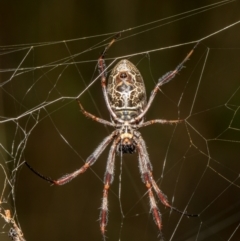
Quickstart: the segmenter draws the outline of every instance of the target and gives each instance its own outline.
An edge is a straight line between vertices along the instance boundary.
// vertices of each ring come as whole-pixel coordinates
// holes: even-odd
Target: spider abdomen
[[[129,120],[139,115],[143,110],[146,105],[146,94],[145,87],[142,76],[139,71],[134,64],[127,60],[121,60],[113,69],[108,79],[107,90],[110,105],[112,109],[118,118],[125,120]]]

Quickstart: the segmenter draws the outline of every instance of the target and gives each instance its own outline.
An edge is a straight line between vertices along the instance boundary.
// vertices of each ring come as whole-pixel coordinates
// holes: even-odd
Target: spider
[[[184,215],[191,216],[198,216],[182,212],[170,205],[164,193],[159,188],[153,177],[152,171],[153,169],[148,154],[145,143],[138,129],[155,123],[166,124],[180,123],[180,120],[171,120],[157,119],[144,122],[144,117],[151,105],[160,87],[173,79],[180,71],[185,63],[193,53],[195,47],[189,52],[185,58],[174,70],[167,73],[161,77],[152,92],[148,101],[147,101],[144,83],[141,74],[135,65],[126,59],[120,60],[115,66],[111,72],[107,80],[106,66],[104,58],[108,50],[120,35],[119,32],[106,47],[98,59],[98,67],[104,99],[105,99],[106,105],[111,117],[111,122],[97,117],[85,111],[78,98],[77,100],[80,108],[84,115],[99,123],[116,128],[110,135],[105,138],[88,158],[83,166],[77,170],[69,174],[64,175],[58,179],[54,180],[48,177],[44,176],[34,169],[26,162],[25,163],[35,174],[54,185],[61,185],[65,184],[84,172],[93,165],[108,145],[112,142],[108,156],[104,181],[103,196],[100,217],[100,229],[104,238],[106,230],[108,215],[108,194],[110,186],[113,181],[114,174],[115,156],[116,153],[124,154],[138,152],[139,167],[142,180],[146,186],[150,202],[150,209],[158,229],[161,234],[162,224],[161,215],[154,196],[153,190],[163,205]]]

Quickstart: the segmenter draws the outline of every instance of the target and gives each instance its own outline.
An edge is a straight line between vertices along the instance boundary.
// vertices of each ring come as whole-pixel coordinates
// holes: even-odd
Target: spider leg
[[[147,170],[147,179],[151,184],[159,199],[162,203],[165,206],[169,208],[186,216],[191,217],[197,217],[200,215],[196,214],[190,214],[185,211],[183,212],[181,211],[169,204],[168,200],[166,196],[159,188],[156,182],[153,177],[152,172],[152,166],[149,159],[146,147],[145,142],[141,136],[139,136],[139,142],[138,140],[139,146],[139,152],[143,158],[142,158],[144,162],[144,171]]]
[[[115,138],[118,132],[119,131],[115,131],[105,138],[95,150],[87,159],[85,163],[82,167],[75,171],[69,174],[67,174],[63,176],[56,180],[54,180],[50,178],[43,175],[34,169],[25,161],[26,166],[37,175],[41,178],[55,185],[61,185],[65,184],[70,181],[76,177],[80,174],[84,173],[89,167],[93,165],[101,154],[105,149],[110,142]]]
[[[152,173],[150,173],[151,182],[154,189],[159,199],[162,203],[164,205],[172,210],[173,210],[186,216],[191,217],[197,217],[200,215],[198,214],[190,214],[185,211],[183,212],[174,207],[170,205],[165,194],[160,190],[154,179],[152,175]]]
[[[183,67],[185,63],[190,57],[192,54],[198,43],[194,46],[194,47],[187,55],[184,59],[174,70],[167,73],[160,78],[159,78],[158,82],[155,87],[151,93],[149,100],[143,111],[143,112],[133,119],[134,120],[129,121],[129,123],[136,123],[140,121],[146,113],[151,105],[160,87],[165,84],[172,80],[181,70]]]
[[[146,186],[148,190],[148,194],[150,202],[150,209],[152,213],[153,217],[154,220],[160,232],[162,228],[162,222],[161,215],[157,206],[156,201],[153,194],[152,190],[152,186],[149,174],[149,169],[152,169],[152,167],[148,157],[148,153],[146,152],[146,148],[145,144],[143,140],[140,143],[140,139],[137,139],[136,141],[137,145],[139,161],[139,167],[142,179]]]
[[[152,166],[149,160],[149,159],[146,146],[145,143],[140,135],[140,133],[138,133],[137,136],[138,136],[135,140],[137,149],[138,151],[139,167],[143,183],[145,183],[146,186],[148,190],[148,194],[150,202],[150,209],[153,216],[153,218],[159,230],[160,232],[162,228],[162,220],[161,215],[157,206],[157,204],[152,191],[152,186],[151,181],[149,177],[149,169],[152,170]]]
[[[137,147],[139,155],[139,166],[143,181],[146,185],[147,186],[150,200],[150,204],[152,213],[154,218],[154,220],[160,231],[161,231],[161,217],[157,207],[155,204],[154,195],[153,197],[152,190],[150,193],[149,190],[153,188],[162,204],[170,209],[178,212],[189,217],[197,217],[200,215],[196,214],[188,214],[187,212],[183,212],[174,207],[170,205],[165,194],[160,190],[155,181],[152,174],[152,166],[149,159],[145,143],[141,136],[139,135],[138,139],[135,140],[137,144]]]
[[[160,212],[157,206],[156,201],[153,194],[152,190],[152,186],[150,180],[149,182],[149,178],[147,174],[144,175],[144,180],[145,184],[148,189],[148,193],[150,202],[150,209],[152,213],[154,220],[159,230],[160,232],[162,228],[162,220]]]
[[[146,122],[138,124],[137,127],[138,128],[144,127],[150,125],[157,123],[164,124],[174,124],[182,122],[184,120],[168,120],[160,119],[156,119],[154,120],[146,121]]]
[[[115,124],[112,123],[108,121],[95,116],[90,113],[86,111],[85,110],[81,104],[79,99],[77,99],[79,106],[82,112],[85,116],[90,118],[95,121],[101,123],[105,125],[109,125],[110,126],[115,127]]]
[[[110,185],[113,181],[114,172],[115,160],[115,156],[117,144],[119,143],[120,137],[116,139],[115,139],[110,149],[108,158],[107,163],[107,165],[104,179],[104,183],[103,196],[101,208],[100,219],[100,229],[103,236],[104,236],[106,230],[108,211],[108,191],[110,187]]]
[[[116,40],[116,39],[120,37],[120,33],[118,33],[106,47],[101,55],[98,60],[98,69],[99,73],[101,76],[101,83],[103,94],[106,104],[107,107],[109,112],[113,119],[119,123],[124,123],[124,121],[123,120],[118,118],[116,114],[112,109],[110,105],[107,93],[106,86],[106,81],[107,75],[106,70],[106,66],[104,58],[107,51]]]

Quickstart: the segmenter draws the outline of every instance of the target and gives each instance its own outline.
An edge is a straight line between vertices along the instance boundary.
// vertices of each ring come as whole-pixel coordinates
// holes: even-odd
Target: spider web
[[[0,240],[9,240],[8,234],[11,227],[16,233],[15,240],[101,240],[98,221],[102,196],[103,182],[108,149],[101,155],[99,159],[89,171],[64,186],[58,187],[51,186],[36,176],[23,165],[26,160],[38,171],[53,178],[57,178],[80,167],[101,141],[112,129],[87,119],[80,112],[75,98],[79,98],[85,109],[96,116],[109,120],[109,114],[105,105],[96,67],[99,54],[117,31],[122,30],[122,36],[109,50],[106,59],[109,72],[119,59],[127,58],[137,66],[144,79],[148,97],[159,77],[176,67],[193,47],[196,42],[200,42],[185,67],[175,79],[162,87],[146,116],[146,120],[157,119],[181,119],[185,121],[177,125],[153,125],[139,130],[146,142],[153,167],[153,174],[160,188],[168,197],[171,204],[180,210],[200,215],[196,218],[189,218],[165,208],[159,201],[158,206],[162,214],[163,227],[162,232],[165,240],[232,240],[238,240],[240,233],[240,182],[239,178],[240,164],[240,73],[239,69],[240,57],[240,28],[239,1],[231,1],[193,3],[183,6],[179,3],[169,1],[165,3],[129,3],[128,8],[124,8],[124,15],[128,16],[122,23],[116,20],[119,9],[108,2],[106,15],[102,5],[97,5],[101,11],[96,12],[95,18],[91,9],[91,21],[87,22],[83,16],[77,19],[84,21],[80,26],[72,20],[70,32],[70,21],[58,14],[67,8],[70,13],[75,13],[75,8],[70,1],[68,6],[60,5],[58,11],[54,12],[53,17],[61,26],[53,31],[44,20],[55,6],[42,6],[39,33],[44,30],[46,34],[35,40],[30,30],[36,31],[36,25],[29,27],[28,35],[15,33],[10,21],[4,26],[9,32],[1,43],[0,74],[1,85],[0,124],[1,133],[0,148],[1,152],[0,167]],[[115,179],[109,194],[109,220],[107,228],[107,240],[160,240],[160,236],[149,209],[149,201],[145,186],[141,180],[138,167],[137,154],[116,156]],[[57,35],[61,28],[69,30],[65,35]],[[45,41],[45,39],[65,39],[70,36],[67,41]],[[79,9],[89,11],[87,5],[82,4]],[[104,15],[105,19],[101,18],[96,23],[96,17]],[[112,24],[102,27],[103,22]],[[87,36],[78,39],[72,36]],[[19,13],[25,12],[20,8]],[[38,20],[36,15],[33,22]]]

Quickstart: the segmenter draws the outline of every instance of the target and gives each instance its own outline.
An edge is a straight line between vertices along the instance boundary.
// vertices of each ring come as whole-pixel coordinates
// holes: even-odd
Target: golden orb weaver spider
[[[153,90],[147,103],[145,87],[141,74],[134,64],[126,59],[120,60],[115,66],[111,72],[107,81],[106,65],[104,58],[107,51],[121,34],[117,34],[104,50],[98,60],[98,67],[104,99],[111,117],[111,122],[97,117],[84,110],[79,100],[77,100],[80,108],[84,115],[95,121],[115,128],[111,134],[105,138],[88,158],[83,166],[77,170],[69,174],[64,175],[58,179],[54,180],[48,177],[44,176],[34,169],[26,162],[25,163],[31,171],[43,179],[55,185],[61,185],[65,184],[86,171],[89,167],[93,165],[108,145],[112,142],[108,156],[106,170],[104,178],[104,186],[100,217],[100,228],[103,238],[106,230],[108,211],[108,193],[110,186],[113,181],[115,158],[115,153],[138,153],[139,165],[142,180],[146,185],[150,203],[150,207],[155,223],[161,233],[162,225],[161,215],[157,206],[155,198],[152,190],[154,190],[157,196],[163,205],[184,215],[192,217],[199,215],[182,212],[170,205],[165,195],[159,188],[152,174],[153,169],[149,158],[145,143],[138,129],[155,123],[168,124],[179,123],[181,120],[171,120],[157,119],[144,122],[144,117],[153,101],[159,88],[173,79],[180,71],[183,67],[184,63],[189,59],[197,45],[189,52],[185,58],[174,70],[167,73],[160,78]]]

